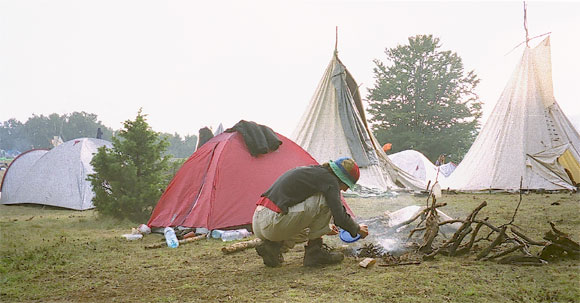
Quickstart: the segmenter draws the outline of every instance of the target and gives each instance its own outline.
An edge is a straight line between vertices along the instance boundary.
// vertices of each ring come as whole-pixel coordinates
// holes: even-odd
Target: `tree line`
[[[54,113],[47,116],[43,115],[32,115],[25,123],[13,118],[6,121],[0,122],[0,150],[22,152],[33,149],[49,149],[53,147],[52,141],[55,136],[60,138],[65,142],[73,139],[87,137],[93,138],[97,137],[97,132],[100,127],[102,133],[101,138],[110,142],[115,134],[118,132],[109,127],[105,126],[98,118],[96,114],[81,112],[73,112],[73,113],[61,115]],[[165,153],[176,158],[188,158],[195,150],[197,142],[197,136],[193,135],[187,135],[183,138],[178,134],[160,133],[160,137],[167,139],[168,145]]]

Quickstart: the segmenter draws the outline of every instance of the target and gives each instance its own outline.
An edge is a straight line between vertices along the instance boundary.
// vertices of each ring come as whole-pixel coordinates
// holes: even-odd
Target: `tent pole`
[[[524,27],[526,34],[526,46],[529,47],[529,43],[528,43],[530,39],[529,39],[527,23],[527,5],[525,1],[523,2],[524,6]]]
[[[334,51],[336,56],[337,52],[338,36],[338,26],[336,26],[335,29],[335,49]]]

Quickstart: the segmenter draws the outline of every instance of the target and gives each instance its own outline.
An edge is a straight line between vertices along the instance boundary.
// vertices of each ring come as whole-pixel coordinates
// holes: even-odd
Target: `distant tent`
[[[299,166],[317,164],[315,160],[298,145],[281,135],[276,134],[282,143],[276,150],[256,157],[251,156],[242,136],[239,132],[223,132],[207,142],[193,154],[183,165],[170,183],[157,204],[148,223],[152,227],[182,226],[187,227],[203,227],[211,230],[251,224],[253,214],[257,200],[281,174],[292,168]]]
[[[457,166],[456,164],[452,162],[449,162],[442,165],[438,166],[440,173],[441,174],[446,177],[449,177],[453,171],[454,171]]]
[[[63,141],[61,137],[59,136],[53,136],[53,139],[51,139],[51,143],[52,147],[55,147],[63,143]]]
[[[395,165],[410,174],[426,183],[434,184],[435,180],[440,181],[447,177],[440,168],[441,167],[436,166],[425,156],[421,152],[414,150],[405,150],[388,156]],[[449,169],[446,165],[444,169]]]
[[[463,160],[447,180],[447,186],[453,189],[467,191],[490,190],[518,190],[522,179],[522,189],[575,190],[572,178],[579,182],[580,178],[580,136],[561,110],[554,97],[553,92],[550,41],[548,37],[534,48],[526,48],[520,61],[483,128]]]
[[[374,137],[367,123],[363,106],[356,82],[337,56],[336,50],[326,70],[308,107],[294,131],[292,138],[318,161],[323,162],[345,156],[353,158],[360,167],[360,178],[357,184],[363,187],[382,190],[406,188],[411,189],[423,189],[424,183],[397,167],[389,160],[382,147]]]
[[[4,196],[0,198],[0,204],[4,204],[2,198],[8,201],[10,193],[15,192],[15,189],[18,188],[25,179],[26,175],[30,169],[38,159],[48,152],[48,149],[33,149],[20,154],[12,160],[6,170],[1,183],[0,184],[0,192],[2,192]]]
[[[92,199],[94,195],[90,182],[86,180],[87,176],[95,171],[89,163],[99,147],[104,146],[112,146],[110,142],[103,140],[91,138],[80,138],[65,142],[48,151],[42,150],[31,151],[14,160],[6,172],[2,183],[0,204],[9,204],[30,203],[54,206],[78,210],[84,210],[93,208]]]
[[[224,128],[222,123],[220,123],[217,128],[214,132],[213,135],[216,136],[222,133],[223,131],[224,133]]]

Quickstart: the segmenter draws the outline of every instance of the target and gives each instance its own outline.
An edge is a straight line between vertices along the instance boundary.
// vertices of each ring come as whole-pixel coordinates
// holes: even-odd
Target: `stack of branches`
[[[433,259],[437,254],[452,256],[461,256],[474,251],[474,244],[484,240],[490,243],[483,250],[477,251],[476,259],[486,261],[493,260],[503,264],[534,265],[546,264],[548,260],[554,260],[567,257],[576,258],[580,256],[580,245],[571,239],[569,235],[558,230],[552,222],[549,222],[552,228],[544,236],[545,241],[534,241],[513,225],[522,198],[520,190],[520,200],[510,222],[502,225],[496,226],[489,222],[489,218],[477,219],[478,214],[487,204],[486,200],[477,207],[463,220],[449,220],[438,223],[436,208],[445,204],[437,204],[434,196],[430,196],[427,201],[428,205],[431,197],[433,203],[416,216],[402,223],[397,228],[405,224],[409,224],[420,217],[424,219],[409,233],[408,241],[416,231],[424,231],[418,251],[424,253],[423,260]],[[461,222],[460,226],[450,239],[446,240],[437,248],[433,248],[433,241],[438,234],[440,225]],[[539,255],[531,255],[530,246],[539,246],[543,247]],[[478,238],[484,227],[489,229],[489,234]],[[518,251],[522,253],[516,255],[512,254]]]

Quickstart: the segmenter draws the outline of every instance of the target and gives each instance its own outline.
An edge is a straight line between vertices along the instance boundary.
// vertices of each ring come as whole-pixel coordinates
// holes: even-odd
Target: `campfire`
[[[520,201],[510,222],[500,225],[494,225],[489,218],[478,219],[478,214],[488,203],[484,201],[464,219],[453,219],[438,209],[444,207],[447,203],[437,203],[435,196],[430,196],[427,201],[429,206],[422,207],[416,206],[410,206],[392,213],[386,213],[382,216],[360,221],[367,225],[372,232],[365,244],[351,249],[346,254],[358,258],[371,258],[381,260],[380,266],[389,266],[413,264],[418,264],[422,261],[434,259],[436,255],[458,256],[473,254],[477,260],[492,261],[502,264],[531,265],[541,265],[563,258],[578,258],[580,254],[580,245],[571,239],[569,235],[557,229],[554,223],[550,222],[551,230],[545,233],[543,241],[536,241],[525,235],[523,231],[512,224],[514,220],[521,201],[521,194]],[[543,250],[537,255],[531,255],[530,246],[541,246]]]

